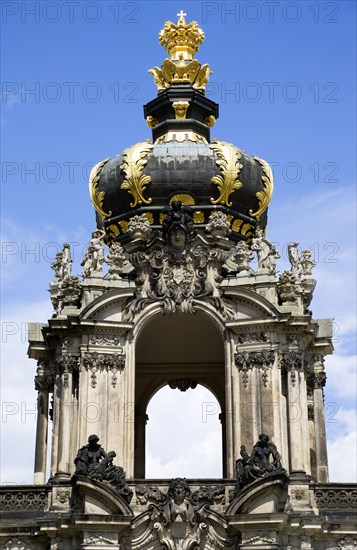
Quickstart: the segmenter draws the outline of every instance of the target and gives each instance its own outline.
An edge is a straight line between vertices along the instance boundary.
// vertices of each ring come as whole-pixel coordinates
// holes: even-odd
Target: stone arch
[[[203,385],[216,396],[222,411],[225,411],[225,357],[224,334],[218,322],[212,321],[212,316],[198,308],[196,313],[191,315],[179,313],[169,316],[165,316],[159,313],[156,308],[151,308],[150,314],[147,310],[146,315],[142,317],[141,322],[136,324],[135,345],[135,452],[134,477],[145,478],[145,435],[146,413],[148,404],[153,395],[166,384],[178,385],[188,385],[192,382]],[[222,414],[223,469],[225,474],[225,418]]]

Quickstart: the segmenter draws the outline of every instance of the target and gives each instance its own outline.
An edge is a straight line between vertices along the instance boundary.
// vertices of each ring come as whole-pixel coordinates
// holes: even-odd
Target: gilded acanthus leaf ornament
[[[218,189],[220,193],[217,199],[210,198],[211,204],[224,204],[229,207],[232,206],[232,202],[229,202],[230,195],[236,190],[240,189],[243,185],[239,179],[239,173],[243,166],[239,161],[241,157],[241,153],[238,148],[229,143],[221,141],[210,144],[210,146],[218,156],[216,163],[219,167],[222,173],[211,178],[212,183],[218,186]]]
[[[139,142],[133,146],[124,150],[123,157],[123,161],[120,167],[125,174],[125,178],[120,188],[126,190],[133,196],[134,201],[129,205],[133,208],[139,204],[149,204],[153,201],[151,198],[145,199],[143,195],[147,185],[151,182],[151,176],[146,175],[143,173],[143,169],[147,162],[146,156],[153,148],[152,144],[145,142]]]
[[[111,211],[107,213],[103,210],[103,203],[105,195],[104,191],[98,191],[98,185],[102,170],[104,165],[111,159],[107,158],[102,161],[96,164],[93,168],[90,174],[89,181],[89,188],[90,198],[93,205],[102,218],[104,219],[112,215]]]
[[[272,171],[268,163],[267,163],[262,159],[256,156],[252,157],[261,165],[264,175],[263,174],[262,179],[264,186],[264,190],[256,192],[256,197],[259,202],[259,208],[254,212],[250,209],[249,214],[259,220],[261,216],[267,208],[270,202],[272,196],[273,190],[273,176]]]

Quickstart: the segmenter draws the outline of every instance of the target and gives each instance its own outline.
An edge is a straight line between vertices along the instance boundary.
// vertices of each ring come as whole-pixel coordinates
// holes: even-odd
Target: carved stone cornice
[[[244,388],[247,388],[249,379],[248,374],[249,370],[256,368],[260,368],[263,370],[262,379],[265,388],[268,384],[268,368],[272,366],[275,359],[275,355],[274,351],[270,350],[262,350],[258,352],[243,352],[235,354],[235,363],[239,371],[243,372],[242,379]]]
[[[117,372],[123,370],[125,366],[125,355],[117,353],[108,353],[88,352],[83,355],[82,360],[84,368],[91,371],[91,384],[92,388],[95,388],[97,384],[97,371],[102,372],[104,371],[111,372],[112,376],[111,381],[113,389],[117,384]]]
[[[290,372],[290,378],[293,387],[296,383],[296,374],[300,374],[303,368],[303,357],[301,353],[296,351],[285,352],[281,353],[280,358],[280,364],[281,368],[285,370],[286,372]]]

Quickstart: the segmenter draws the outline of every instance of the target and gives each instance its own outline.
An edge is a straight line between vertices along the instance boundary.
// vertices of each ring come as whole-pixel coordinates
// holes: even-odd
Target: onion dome
[[[115,240],[124,242],[129,239],[127,232],[129,220],[136,215],[144,214],[154,229],[161,229],[168,210],[173,201],[180,201],[192,215],[193,223],[197,229],[205,227],[212,212],[218,210],[226,214],[231,230],[229,238],[233,240],[250,240],[258,229],[265,230],[267,222],[267,209],[273,190],[273,179],[271,169],[265,161],[256,156],[250,157],[233,144],[210,138],[210,130],[219,115],[218,104],[205,97],[205,87],[212,72],[207,64],[201,65],[194,57],[205,35],[196,22],[186,23],[185,14],[181,12],[177,24],[167,21],[159,35],[159,41],[166,49],[169,55],[162,65],[149,70],[158,89],[158,96],[144,106],[144,115],[152,134],[152,139],[136,143],[113,158],[108,158],[98,163],[93,169],[90,176],[90,196],[96,211],[97,227],[105,232],[105,239],[108,244]]]

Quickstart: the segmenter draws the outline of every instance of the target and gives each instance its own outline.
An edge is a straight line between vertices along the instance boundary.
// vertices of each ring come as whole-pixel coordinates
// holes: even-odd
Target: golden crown
[[[166,22],[163,29],[159,32],[159,41],[160,45],[165,46],[166,50],[170,56],[170,60],[184,59],[188,60],[192,59],[195,54],[204,40],[205,36],[203,31],[199,27],[196,21],[187,24],[185,17],[187,14],[182,11],[178,15],[179,19],[177,25],[170,21]]]

